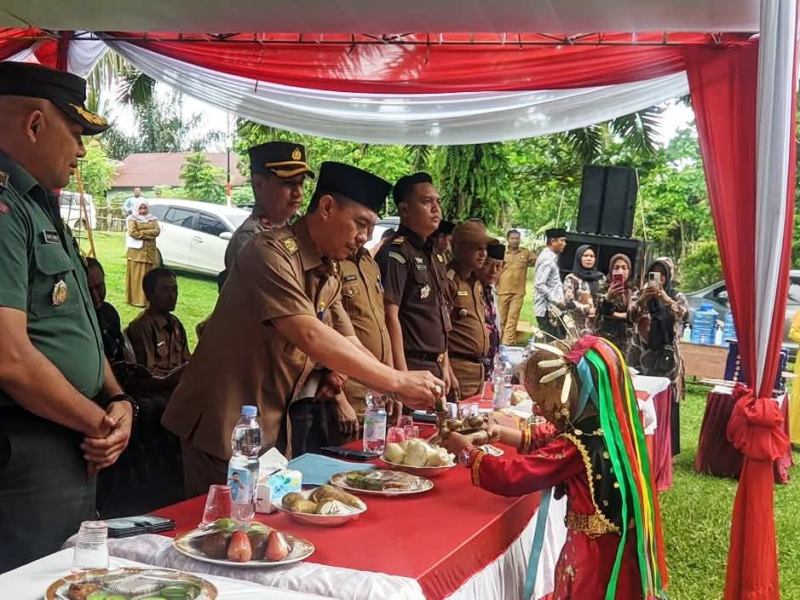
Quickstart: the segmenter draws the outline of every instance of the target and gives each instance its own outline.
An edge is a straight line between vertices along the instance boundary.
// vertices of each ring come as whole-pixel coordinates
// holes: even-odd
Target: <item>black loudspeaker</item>
[[[596,269],[607,275],[611,257],[619,253],[625,254],[631,261],[633,269],[632,278],[636,278],[642,269],[647,268],[641,264],[645,258],[644,252],[645,244],[642,240],[612,236],[568,232],[566,236],[567,244],[564,250],[559,256],[558,262],[562,277],[572,270],[575,252],[579,246],[586,244],[591,245],[597,258]]]
[[[636,201],[638,190],[638,177],[635,169],[626,167],[606,167],[588,164],[584,168],[576,230],[584,233],[610,235],[628,237],[632,235]]]

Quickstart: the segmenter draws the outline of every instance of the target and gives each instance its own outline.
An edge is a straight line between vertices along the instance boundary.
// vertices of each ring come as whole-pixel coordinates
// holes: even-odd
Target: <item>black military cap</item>
[[[71,119],[83,126],[83,135],[95,135],[108,129],[109,124],[104,118],[89,111],[85,108],[86,92],[86,82],[83,78],[70,73],[53,70],[36,64],[8,61],[0,63],[0,96],[5,95],[38,98],[49,100]]]
[[[496,243],[498,244],[491,244],[487,246],[487,254],[488,258],[499,260],[501,261],[504,260],[506,248],[505,244]]]
[[[378,213],[383,208],[387,196],[392,186],[389,182],[371,173],[353,166],[341,163],[326,161],[321,165],[319,177],[313,198],[317,199],[326,194],[339,194],[367,207]]]
[[[545,230],[545,237],[548,239],[552,239],[561,238],[566,236],[566,230],[562,228],[553,228]]]
[[[250,168],[252,173],[273,174],[281,178],[290,178],[304,173],[313,179],[314,174],[307,163],[305,149],[303,145],[291,142],[273,141],[249,148]]]
[[[455,223],[445,220],[441,220],[437,229],[433,235],[435,236],[442,235],[451,235],[455,227]]]

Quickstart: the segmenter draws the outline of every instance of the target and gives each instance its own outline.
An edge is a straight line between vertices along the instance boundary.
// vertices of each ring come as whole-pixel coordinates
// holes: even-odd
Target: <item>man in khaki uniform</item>
[[[255,204],[251,215],[237,228],[228,244],[225,255],[225,269],[229,272],[236,257],[246,243],[257,233],[284,226],[298,211],[303,199],[303,185],[306,177],[315,178],[307,163],[304,145],[291,142],[272,141],[248,149],[250,161],[251,182],[255,198]]]
[[[290,405],[295,401],[317,363],[358,380],[378,391],[399,395],[412,408],[427,408],[443,393],[443,382],[426,372],[398,372],[377,361],[358,341],[341,303],[341,284],[335,274],[335,260],[342,260],[362,246],[378,218],[374,207],[383,203],[390,184],[369,173],[340,163],[323,163],[309,213],[291,226],[257,234],[238,256],[191,361],[162,418],[162,424],[181,438],[187,495],[205,493],[210,484],[226,482],[226,464],[231,455],[230,436],[243,404],[258,405],[263,449],[274,447],[290,455],[291,425],[288,417]]]
[[[512,229],[507,234],[507,246],[504,263],[497,286],[497,292],[499,301],[498,308],[502,330],[501,345],[511,345],[515,343],[518,321],[525,294],[528,268],[536,263],[536,254],[527,249],[520,247],[521,235],[518,230]]]
[[[386,324],[384,304],[384,291],[379,267],[368,251],[362,247],[354,254],[339,263],[339,277],[342,284],[342,304],[350,319],[356,335],[364,347],[383,364],[393,366],[391,341]],[[338,443],[354,438],[358,433],[366,408],[365,401],[366,387],[350,378],[345,384],[343,397],[348,405],[338,410],[336,419],[340,436]],[[347,411],[348,406],[350,410],[346,419],[342,413]]]
[[[489,236],[483,223],[472,219],[456,226],[453,232],[453,246],[454,260],[448,265],[447,278],[448,296],[453,306],[451,315],[452,329],[448,338],[448,353],[453,372],[458,382],[458,389],[462,398],[473,396],[480,393],[484,379],[484,359],[490,348],[489,332],[485,322],[485,304],[483,294],[483,287],[477,276],[487,259],[487,246],[498,242]]]

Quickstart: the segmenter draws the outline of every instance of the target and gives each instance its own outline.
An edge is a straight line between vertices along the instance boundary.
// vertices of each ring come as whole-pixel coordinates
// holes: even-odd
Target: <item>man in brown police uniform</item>
[[[450,329],[449,305],[445,296],[446,263],[443,255],[435,251],[429,238],[436,230],[441,220],[440,197],[427,173],[418,173],[400,178],[393,188],[393,196],[400,218],[400,227],[386,242],[376,256],[376,261],[380,267],[385,293],[386,321],[391,341],[395,366],[400,369],[424,369],[445,380],[447,391],[451,390],[451,375],[447,353],[447,334]]]
[[[252,213],[235,231],[228,245],[225,255],[225,268],[229,272],[236,257],[246,243],[257,233],[284,226],[298,211],[303,199],[303,188],[306,177],[314,178],[314,174],[306,162],[305,146],[291,142],[272,141],[252,147],[248,151],[250,161],[251,183],[255,199],[255,203]]]
[[[476,273],[482,269],[487,259],[487,246],[498,242],[489,236],[483,223],[475,220],[470,220],[456,226],[453,232],[453,247],[454,259],[448,266],[447,277],[448,295],[453,305],[451,316],[452,329],[448,338],[448,353],[453,372],[458,382],[458,389],[462,397],[466,398],[481,393],[484,378],[484,370],[483,361],[489,350],[490,343],[488,329],[485,322],[485,304],[483,294],[483,287]]]
[[[501,345],[514,345],[520,312],[525,296],[528,268],[536,263],[536,254],[521,246],[521,235],[518,230],[512,229],[507,234],[507,246],[504,263],[497,286],[497,291],[499,302],[498,308],[502,330]]]
[[[341,285],[335,273],[334,261],[343,259],[363,245],[378,216],[373,208],[383,202],[390,185],[375,175],[341,163],[323,163],[309,212],[296,223],[285,228],[259,233],[240,252],[192,359],[161,420],[165,427],[181,438],[187,494],[203,494],[210,484],[226,482],[226,463],[231,455],[230,436],[243,404],[258,405],[263,449],[274,447],[290,455],[289,441],[292,437],[289,409],[317,364],[362,382],[373,389],[397,395],[412,408],[430,407],[443,392],[443,383],[427,372],[398,372],[377,361],[358,341],[341,303]]]
[[[452,234],[455,227],[455,223],[443,219],[440,223],[437,229],[431,237],[435,251],[444,256],[446,265],[453,260],[452,239]]]
[[[339,263],[339,277],[342,284],[342,304],[350,319],[356,335],[364,347],[383,364],[393,366],[391,341],[386,324],[384,302],[384,291],[379,267],[368,250],[361,246],[358,251]],[[350,410],[343,406],[337,412],[336,420],[340,435],[338,444],[353,438],[357,435],[366,409],[365,401],[366,389],[363,385],[353,380],[348,380],[344,388],[343,396]]]

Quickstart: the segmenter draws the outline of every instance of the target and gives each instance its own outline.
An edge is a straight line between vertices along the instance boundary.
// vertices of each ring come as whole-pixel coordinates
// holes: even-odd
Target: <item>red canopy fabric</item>
[[[373,37],[319,34],[298,36],[286,34],[241,34],[221,40],[202,36],[183,36],[179,41],[176,34],[137,34],[114,32],[105,35],[130,42],[148,50],[215,71],[293,87],[356,93],[406,94],[496,91],[549,90],[611,85],[653,78],[686,70],[683,49],[697,45],[737,45],[745,42],[749,36],[736,34],[714,37],[707,34],[669,34],[668,45],[662,45],[663,34],[639,34],[636,38],[638,45],[618,45],[631,40],[631,34],[612,34],[588,39],[602,39],[603,45],[552,45],[555,37],[532,34],[508,36],[503,44],[496,34],[450,34],[439,37],[426,34],[409,34],[402,37],[407,44],[364,43],[377,41]]]

